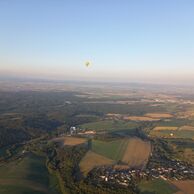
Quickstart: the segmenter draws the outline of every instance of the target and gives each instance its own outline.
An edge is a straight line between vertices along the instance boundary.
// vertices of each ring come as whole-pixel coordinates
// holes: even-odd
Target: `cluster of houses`
[[[173,162],[173,166],[163,166],[155,168],[146,168],[145,170],[135,169],[125,169],[121,170],[116,169],[113,167],[100,167],[95,169],[95,179],[98,179],[98,181],[103,181],[111,184],[117,184],[128,187],[131,183],[131,182],[143,180],[151,180],[160,178],[164,180],[177,180],[194,179],[194,166],[188,164],[180,161],[175,160],[171,162]]]
[[[159,167],[155,168],[157,167],[153,168],[152,166],[147,166],[149,167],[145,170],[147,171],[151,174],[153,178],[162,178],[165,180],[170,179],[179,180],[190,179],[194,179],[194,166],[186,162],[178,160],[170,160]]]

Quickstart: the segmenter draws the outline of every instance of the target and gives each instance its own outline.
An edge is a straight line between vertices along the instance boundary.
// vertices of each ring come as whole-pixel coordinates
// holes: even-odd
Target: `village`
[[[184,162],[178,161],[179,160],[174,160],[167,166],[162,166],[155,168],[151,168],[147,167],[145,170],[141,170],[137,168],[120,169],[120,170],[114,168],[114,166],[112,167],[103,166],[105,167],[99,167],[95,169],[91,172],[93,179],[94,177],[94,182],[103,182],[109,184],[116,184],[127,187],[133,182],[137,182],[143,180],[147,180],[162,179],[166,181],[167,180],[181,180],[194,179],[194,167]]]

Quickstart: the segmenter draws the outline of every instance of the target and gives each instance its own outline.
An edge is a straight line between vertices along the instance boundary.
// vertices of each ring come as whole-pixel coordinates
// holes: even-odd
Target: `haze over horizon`
[[[169,0],[156,1],[152,0],[144,1],[129,1],[125,0],[119,1],[104,0],[94,1],[82,1],[78,0],[66,1],[41,1],[9,0],[0,2],[0,76],[27,77],[50,79],[62,79],[106,81],[126,81],[143,82],[166,83],[182,83],[187,84],[194,81],[194,5],[194,1],[190,0]],[[86,60],[92,60],[92,67],[86,68],[84,64]]]

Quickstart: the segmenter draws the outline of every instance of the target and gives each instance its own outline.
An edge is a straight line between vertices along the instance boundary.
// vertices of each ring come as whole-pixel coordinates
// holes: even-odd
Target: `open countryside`
[[[193,141],[194,135],[194,121],[190,118],[178,118],[177,115],[170,112],[166,115],[169,108],[180,111],[179,102],[177,98],[177,106],[173,105],[147,106],[139,100],[139,104],[102,104],[98,103],[97,107],[94,102],[89,105],[85,103],[86,99],[79,97],[73,93],[65,91],[56,93],[50,92],[52,99],[44,92],[36,92],[31,94],[38,101],[31,101],[32,97],[27,98],[25,92],[16,93],[22,102],[31,102],[27,110],[23,108],[25,115],[21,116],[19,120],[15,119],[10,122],[6,122],[13,117],[13,112],[19,112],[22,106],[18,100],[18,107],[14,104],[15,109],[10,113],[2,114],[0,121],[1,131],[0,142],[3,146],[0,150],[0,167],[2,174],[2,178],[0,178],[0,188],[3,194],[13,194],[13,191],[21,194],[28,192],[60,194],[64,194],[79,190],[95,194],[95,192],[109,194],[124,193],[131,194],[150,192],[161,193],[161,187],[167,193],[182,192],[181,188],[170,182],[187,181],[194,179],[194,169],[192,165],[194,160],[194,145]],[[11,107],[14,96],[7,98],[7,92],[0,99],[8,100],[7,107]],[[38,102],[42,114],[38,115],[34,108]],[[39,169],[43,168],[44,172],[33,174],[36,165]],[[156,112],[153,118],[144,115]],[[149,104],[155,103],[152,96],[150,98]],[[28,177],[28,175],[37,177],[36,180]],[[132,120],[124,119],[131,116]],[[136,93],[133,98],[139,98]],[[17,173],[16,177],[9,175]],[[89,101],[96,101],[94,97]],[[137,114],[140,109],[142,114]],[[13,126],[18,126],[13,131]],[[159,118],[158,114],[164,114]],[[150,118],[144,120],[142,117]],[[43,100],[45,104],[41,106]],[[183,108],[187,110],[187,105]],[[94,91],[91,95],[95,96]],[[18,184],[15,184],[16,179]],[[8,132],[10,136],[6,135]]]
[[[194,131],[193,129],[194,127],[190,126],[183,126],[179,127],[171,126],[158,126],[154,128],[150,133],[151,136],[155,137],[172,138],[187,138],[191,139],[194,138]]]
[[[85,138],[74,137],[70,137],[66,136],[68,137],[61,137],[53,139],[52,142],[57,142],[64,146],[66,145],[69,146],[74,146],[82,144],[87,143],[87,139]]]
[[[175,188],[177,188],[181,191],[179,191],[174,194],[193,194],[194,189],[193,191],[194,185],[194,181],[175,181],[171,183],[177,187]]]
[[[127,144],[126,149],[124,154],[122,158],[122,162],[126,163],[127,164],[131,167],[138,167],[142,168],[145,167],[149,159],[151,152],[151,146],[150,142],[146,142],[141,140],[142,139],[135,138],[131,138],[128,142],[128,146]]]
[[[124,154],[126,150],[126,148],[128,144],[129,139],[122,139],[120,140],[106,141],[96,140],[92,141],[92,151],[96,153],[104,156],[110,159],[117,161],[122,160]]]
[[[15,194],[27,193],[31,194],[35,193],[40,194],[58,194],[58,193],[54,185],[55,184],[54,179],[52,180],[50,175],[46,167],[46,162],[44,158],[42,157],[31,154],[29,154],[25,156],[25,157],[18,160],[2,166],[0,166],[0,193],[3,194],[10,194],[17,193]],[[52,185],[53,183],[53,187],[52,189]]]
[[[123,130],[128,129],[126,130],[134,129],[137,125],[136,123],[132,122],[127,122],[120,120],[114,121],[116,120],[103,120],[101,121],[89,123],[84,124],[80,126],[81,128],[89,130],[102,131],[116,131]]]
[[[149,158],[151,151],[151,144],[148,142],[142,141],[141,139],[137,138],[131,138],[129,139],[118,140],[114,141],[106,142],[95,140],[92,143],[92,151],[103,156],[118,162],[118,161],[122,161],[123,163],[128,165],[130,167],[137,167],[145,166]]]
[[[194,0],[150,0],[146,1],[124,0],[77,0],[73,1],[57,0],[0,0],[0,194],[194,194]]]
[[[81,161],[79,165],[80,166],[80,170],[82,171],[84,175],[87,175],[92,169],[96,167],[101,166],[111,165],[115,163],[115,161],[101,155],[93,152],[92,151],[88,151],[87,153]]]
[[[140,188],[143,194],[144,193],[149,193],[147,194],[151,193],[164,194],[174,194],[179,191],[179,189],[172,185],[172,184],[161,179],[157,179],[159,180],[145,181],[141,182],[140,184]]]

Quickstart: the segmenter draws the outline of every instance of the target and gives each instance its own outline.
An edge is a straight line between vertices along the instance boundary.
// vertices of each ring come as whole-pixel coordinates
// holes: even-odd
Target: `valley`
[[[184,193],[185,184],[191,184],[194,179],[194,119],[193,115],[194,107],[194,96],[189,95],[189,101],[186,93],[174,90],[167,89],[161,93],[160,90],[151,88],[145,90],[131,86],[122,86],[118,92],[118,87],[103,86],[99,85],[91,87],[87,85],[78,87],[75,83],[66,88],[60,84],[56,87],[48,83],[47,91],[41,89],[41,84],[30,90],[19,82],[20,89],[5,91],[5,87],[0,93],[0,166],[1,173],[0,182],[0,193],[12,193],[13,189],[17,193],[50,193],[63,194],[80,191],[84,193],[124,193],[128,194],[161,193],[158,189],[159,185],[169,194]]]

